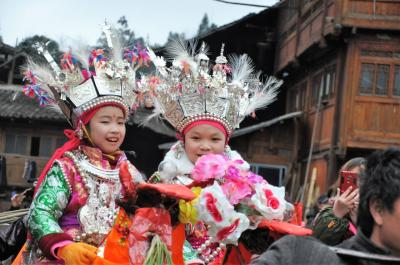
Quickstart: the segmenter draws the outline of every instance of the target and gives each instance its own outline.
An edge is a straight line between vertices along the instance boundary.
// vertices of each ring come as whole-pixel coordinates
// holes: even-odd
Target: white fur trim
[[[158,169],[161,176],[167,179],[171,179],[177,176],[189,175],[193,171],[194,165],[189,159],[186,152],[182,151],[179,155],[178,153],[179,147],[179,141],[174,144],[171,148],[166,154],[163,160],[160,164],[163,167]],[[235,160],[242,160],[245,162],[239,167],[243,170],[250,170],[250,165],[245,161],[243,159],[239,153],[230,149],[229,145],[226,149],[226,154],[230,159]]]

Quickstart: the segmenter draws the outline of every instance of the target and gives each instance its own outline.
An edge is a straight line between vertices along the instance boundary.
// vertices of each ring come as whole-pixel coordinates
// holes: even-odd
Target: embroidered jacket
[[[55,246],[59,247],[74,241],[80,241],[94,245],[100,249],[106,248],[107,243],[116,245],[109,241],[110,234],[123,243],[125,236],[122,229],[118,227],[118,223],[125,223],[120,220],[126,217],[125,213],[115,203],[121,188],[118,176],[118,169],[121,162],[128,160],[121,150],[112,158],[104,156],[100,149],[81,145],[78,149],[64,155],[59,159],[55,161],[37,192],[30,209],[28,223],[32,239],[31,252],[40,249],[44,256],[51,259],[56,258],[54,252]],[[130,170],[135,182],[143,181],[139,172],[130,163]],[[95,231],[90,225],[92,221],[98,226]],[[103,182],[103,177],[109,172],[113,173]],[[126,261],[129,262],[126,245]],[[100,256],[105,254],[100,252]],[[80,160],[77,158],[85,158]]]

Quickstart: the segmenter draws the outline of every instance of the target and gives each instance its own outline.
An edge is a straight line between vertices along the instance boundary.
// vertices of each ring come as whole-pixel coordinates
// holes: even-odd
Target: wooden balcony
[[[347,28],[360,28],[376,30],[400,30],[400,0],[296,0],[282,2],[279,18],[278,33],[279,38],[277,50],[277,60],[275,64],[275,72],[279,72],[284,68],[293,63],[313,45],[326,46],[326,41],[329,36],[339,36]]]
[[[350,27],[356,27],[372,29],[395,30],[400,30],[400,1],[396,0],[342,0],[337,2],[337,9],[339,14],[337,23]]]

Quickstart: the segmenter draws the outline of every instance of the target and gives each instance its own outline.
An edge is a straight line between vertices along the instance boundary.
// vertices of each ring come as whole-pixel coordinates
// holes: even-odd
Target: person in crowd
[[[256,265],[281,264],[330,264],[334,265],[355,264],[367,265],[384,264],[400,264],[400,149],[392,147],[385,150],[376,151],[367,158],[365,173],[360,175],[360,197],[357,218],[358,233],[335,247],[330,247],[312,237],[305,237],[287,236],[276,242],[263,254],[250,264]]]
[[[345,171],[349,172],[353,172],[358,175],[363,174],[366,162],[364,158],[360,157],[356,157],[346,162],[341,168],[339,172],[339,176],[335,186],[336,188],[336,196],[332,207],[327,207],[321,210],[317,215],[312,226],[313,232],[313,236],[325,243],[329,245],[336,245],[356,234],[357,212],[359,201],[359,190],[350,188],[342,193],[339,187],[340,184],[341,172]]]
[[[311,209],[309,213],[307,213],[306,218],[307,220],[306,225],[307,227],[311,227],[315,218],[319,212],[327,207],[332,207],[333,205],[334,199],[332,196],[332,189],[329,189],[328,192],[325,193],[319,196],[313,207]]]
[[[10,224],[0,226],[0,260],[0,264],[3,264],[1,262],[6,260],[11,259],[16,256],[24,244],[26,240],[27,230],[27,222],[28,216],[24,215],[16,220]]]

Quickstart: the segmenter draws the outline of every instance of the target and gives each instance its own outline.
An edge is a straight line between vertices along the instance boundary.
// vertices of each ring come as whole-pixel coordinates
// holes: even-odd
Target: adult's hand
[[[97,256],[97,248],[88,244],[82,243],[72,243],[58,249],[57,254],[57,256],[63,260],[64,260],[65,264],[66,265],[74,265],[78,264],[83,265],[89,265],[93,263]]]
[[[337,191],[337,195],[333,206],[333,211],[334,215],[340,218],[342,218],[349,213],[351,209],[353,209],[357,204],[358,206],[359,198],[359,190],[357,189],[353,190],[350,186],[344,193],[340,194],[340,190],[338,187]]]
[[[23,192],[15,195],[11,198],[11,203],[12,207],[16,209],[21,207],[22,203],[22,202],[26,196],[25,193],[26,191]]]

